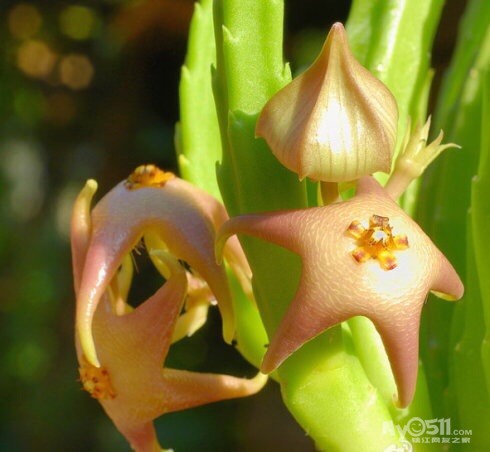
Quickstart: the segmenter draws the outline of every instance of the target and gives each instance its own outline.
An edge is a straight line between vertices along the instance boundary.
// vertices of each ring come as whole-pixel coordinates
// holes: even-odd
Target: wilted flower
[[[203,274],[219,269],[210,281],[210,286],[220,294],[219,302],[229,302],[229,294],[221,267],[214,265],[214,228],[223,221],[224,210],[219,204],[184,182],[168,175],[163,183],[158,172],[158,184],[164,184],[166,189],[149,186],[147,181],[137,189],[133,188],[134,177],[119,185],[101,201],[91,214],[90,204],[97,187],[95,181],[88,181],[75,202],[72,219],[72,250],[75,287],[77,298],[77,316],[83,316],[82,322],[77,318],[76,341],[82,386],[99,401],[108,415],[136,451],[154,451],[161,450],[151,421],[162,414],[225,399],[250,395],[261,389],[267,379],[263,374],[248,380],[225,375],[196,373],[162,367],[172,341],[191,333],[196,323],[195,307],[203,300],[207,303],[211,297],[208,286],[199,278],[189,274],[170,252],[197,266]],[[150,231],[156,235],[148,240],[165,239],[165,249],[151,249],[150,256],[168,280],[157,292],[134,310],[126,302],[133,268],[128,254],[141,236]],[[246,263],[239,247],[237,243],[227,251],[241,275],[248,272]],[[188,309],[184,315],[180,314],[189,286]],[[146,193],[144,197],[136,196],[137,192]],[[170,208],[178,218],[171,218]],[[180,325],[180,332],[176,332],[176,325]],[[145,174],[152,168],[146,167]]]
[[[320,54],[311,67],[273,96],[264,108],[257,123],[256,134],[264,138],[279,161],[290,170],[297,173],[301,179],[305,177],[320,181],[335,182],[349,181],[379,171],[389,172],[396,139],[398,113],[395,100],[388,88],[359,63],[351,53],[344,28],[339,22],[332,27]]]
[[[268,373],[276,368],[289,356],[306,342],[333,325],[358,315],[365,316],[373,321],[384,342],[398,388],[398,401],[401,406],[407,406],[413,398],[418,366],[418,340],[421,311],[429,291],[443,298],[452,300],[459,299],[463,293],[463,286],[453,267],[421,229],[393,200],[374,178],[367,176],[359,180],[355,197],[347,201],[334,203],[329,206],[297,210],[245,215],[233,218],[223,225],[218,235],[217,255],[229,236],[240,233],[254,236],[282,246],[300,255],[302,259],[302,272],[298,290],[270,343],[262,365],[262,371]]]
[[[436,139],[429,144],[427,144],[431,121],[430,116],[424,125],[417,124],[412,132],[409,124],[401,151],[396,161],[394,171],[390,177],[385,188],[395,200],[404,192],[411,182],[421,176],[427,167],[445,150],[452,147],[459,148],[455,143],[441,144],[443,137],[442,129]]]

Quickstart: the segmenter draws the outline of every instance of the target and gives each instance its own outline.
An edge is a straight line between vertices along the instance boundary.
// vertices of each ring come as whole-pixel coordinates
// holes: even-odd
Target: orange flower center
[[[175,177],[174,173],[164,171],[152,164],[138,166],[128,178],[125,184],[126,188],[131,189],[136,189],[146,187],[162,187],[167,182]]]
[[[369,220],[369,225],[366,229],[358,220],[352,222],[349,226],[346,231],[351,237],[355,238],[358,246],[352,251],[352,255],[357,262],[363,263],[371,259],[376,259],[384,270],[393,270],[397,265],[397,260],[392,251],[403,250],[409,247],[408,240],[406,235],[393,235],[391,226],[389,223],[389,218],[373,214]]]
[[[94,399],[103,400],[112,399],[116,397],[116,393],[112,386],[110,376],[107,370],[103,367],[98,368],[86,362],[79,368],[80,378],[84,391],[85,389]]]

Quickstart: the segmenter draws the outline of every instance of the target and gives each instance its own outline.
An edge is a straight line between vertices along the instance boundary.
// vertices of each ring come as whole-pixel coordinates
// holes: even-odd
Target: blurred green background
[[[178,79],[185,54],[187,30],[193,7],[193,0],[89,1],[74,3],[66,1],[20,2],[3,0],[0,7],[2,22],[0,30],[1,65],[0,80],[0,332],[0,451],[105,451],[128,450],[127,445],[96,402],[80,389],[73,343],[74,297],[72,287],[69,245],[69,219],[72,201],[88,177],[99,181],[99,197],[141,163],[152,162],[176,172],[173,141],[174,124],[178,119]],[[315,450],[312,444],[282,405],[277,385],[270,383],[262,393],[252,398],[225,402],[162,417],[156,423],[161,443],[180,451],[218,451]],[[310,62],[333,22],[346,20],[351,1],[287,0],[285,53],[296,71]],[[196,335],[173,346],[167,365],[192,370],[223,372],[244,376],[255,372],[233,349],[221,342],[219,316],[212,310],[208,324]],[[450,1],[445,9],[432,61],[439,75],[449,59],[464,1]],[[139,302],[149,295],[160,283],[145,259],[139,258],[136,279],[130,298]]]

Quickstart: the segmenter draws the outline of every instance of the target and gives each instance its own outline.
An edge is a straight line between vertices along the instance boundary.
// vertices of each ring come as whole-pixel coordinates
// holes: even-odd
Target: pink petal
[[[259,373],[254,379],[246,379],[225,375],[205,373],[198,373],[165,368],[163,372],[163,377],[167,385],[168,397],[169,411],[176,411],[194,407],[218,401],[247,396],[254,394],[261,390],[267,381],[267,376]]]
[[[92,212],[93,229],[77,302],[77,325],[81,343],[87,358],[93,365],[99,365],[91,333],[92,319],[100,299],[114,276],[125,255],[129,253],[146,231],[151,231],[159,235],[174,256],[187,262],[203,277],[216,297],[223,319],[223,333],[226,340],[231,343],[234,333],[234,320],[230,293],[224,268],[216,264],[214,256],[214,226],[212,220],[189,193],[189,188],[176,178],[165,184],[163,188],[147,187],[129,190],[122,181],[99,202]]]
[[[224,224],[218,234],[217,250],[218,256],[227,237],[237,233],[247,234],[282,246],[300,255],[303,266],[299,287],[270,343],[262,365],[262,371],[271,372],[304,343],[336,324],[351,317],[359,315],[367,317],[373,321],[381,335],[389,357],[398,388],[400,405],[407,406],[414,394],[418,364],[418,335],[421,310],[430,289],[440,296],[453,299],[462,297],[463,286],[453,267],[414,221],[407,216],[372,177],[360,178],[355,197],[348,201],[335,203],[325,207],[242,216],[234,218]],[[394,267],[388,269],[374,256],[360,263],[351,254],[360,245],[348,230],[352,222],[367,223],[373,215],[386,218],[394,235],[406,236],[409,245],[393,250]]]
[[[78,293],[82,276],[82,272],[90,239],[91,229],[91,224],[90,207],[93,196],[97,189],[97,183],[93,180],[88,180],[83,188],[77,197],[73,208],[71,220],[71,240],[72,262],[74,277],[75,292]]]
[[[228,213],[223,205],[211,195],[182,179],[175,179],[171,182],[177,187],[195,200],[196,204],[206,212],[212,220],[215,232],[229,219]],[[242,248],[237,237],[232,237],[227,243],[224,249],[224,256],[238,279],[245,293],[252,296],[251,279],[252,275],[251,270]]]

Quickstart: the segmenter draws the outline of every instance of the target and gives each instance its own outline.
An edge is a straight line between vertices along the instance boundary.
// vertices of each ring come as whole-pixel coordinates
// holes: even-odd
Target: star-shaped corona
[[[174,179],[175,175],[173,173],[164,171],[152,164],[140,165],[130,174],[125,183],[126,187],[131,190],[146,187],[162,187],[170,180]]]
[[[123,187],[119,186],[114,199],[106,196],[105,201],[115,202],[118,207],[119,216],[115,219],[103,216],[112,212],[105,204],[98,212],[91,211],[90,204],[97,187],[96,181],[88,181],[76,200],[72,216],[71,241],[75,291],[78,304],[85,301],[82,290],[89,279],[84,272],[93,272],[92,265],[102,265],[101,278],[94,288],[97,299],[91,311],[90,335],[97,359],[95,363],[87,357],[80,328],[76,328],[75,337],[81,384],[93,398],[97,399],[116,426],[137,452],[161,451],[152,422],[157,417],[163,414],[221,400],[255,394],[266,383],[266,377],[260,374],[249,380],[226,375],[190,372],[163,367],[171,343],[175,340],[176,326],[180,323],[185,334],[187,321],[180,322],[186,314],[179,316],[191,284],[190,298],[196,300],[209,297],[209,287],[192,277],[170,253],[169,249],[181,249],[169,246],[167,250],[151,250],[152,258],[166,274],[167,280],[158,291],[135,309],[130,308],[126,301],[131,276],[130,257],[109,259],[108,252],[120,256],[119,246],[135,242],[133,237],[128,239],[126,229],[139,223],[130,217],[141,212],[126,203],[118,205]],[[104,229],[104,220],[116,229]],[[117,228],[112,220],[123,221]],[[186,220],[191,221],[194,217],[189,213]],[[147,208],[154,207],[151,200]],[[185,183],[184,190],[191,190]],[[213,231],[213,226],[204,230]],[[96,253],[92,247],[100,248]],[[117,272],[111,270],[114,265]]]
[[[408,238],[404,235],[393,235],[391,227],[389,223],[389,218],[373,214],[369,220],[369,226],[365,227],[357,220],[353,221],[349,226],[346,232],[356,240],[358,246],[352,251],[352,255],[357,262],[362,263],[372,259],[376,259],[384,270],[393,270],[397,265],[397,261],[393,251],[403,250],[408,248]]]
[[[218,235],[217,250],[218,257],[228,237],[237,234],[251,235],[284,247],[301,256],[302,262],[302,273],[296,294],[272,338],[262,364],[262,371],[268,373],[274,370],[288,357],[305,343],[333,325],[355,316],[364,316],[373,321],[384,343],[398,388],[398,405],[405,407],[412,400],[415,389],[418,366],[418,343],[421,312],[429,291],[448,300],[458,300],[463,294],[463,285],[453,267],[422,230],[396,203],[374,178],[366,176],[359,179],[356,194],[352,199],[316,208],[245,215],[233,218],[223,225]],[[370,224],[362,225],[363,219],[371,219]]]

